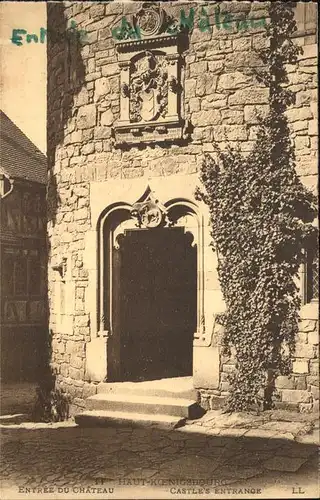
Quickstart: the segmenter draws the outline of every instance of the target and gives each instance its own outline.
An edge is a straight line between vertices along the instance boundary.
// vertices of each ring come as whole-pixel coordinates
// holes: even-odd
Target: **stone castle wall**
[[[319,411],[319,325],[317,309],[317,304],[308,304],[302,308],[300,316],[299,329],[296,344],[295,360],[293,362],[293,370],[291,375],[287,376],[279,376],[275,381],[276,390],[274,396],[274,403],[276,408],[287,409],[302,412]],[[205,389],[201,391],[202,406],[206,409],[215,409],[220,407],[228,393],[230,388],[228,376],[235,370],[235,359],[221,356],[220,368],[221,376],[219,389],[215,390]]]
[[[122,150],[115,147],[111,126],[119,116],[120,71],[111,27],[120,25],[122,16],[129,16],[140,8],[140,2],[82,3],[66,2],[62,4],[48,4],[48,25],[53,32],[65,31],[73,19],[78,28],[87,31],[87,39],[83,46],[58,39],[53,42],[48,41],[48,138],[49,180],[48,197],[49,215],[48,234],[50,246],[49,275],[50,327],[52,331],[53,368],[57,371],[58,384],[72,396],[76,405],[83,406],[84,398],[96,392],[96,385],[90,382],[86,373],[86,353],[92,337],[91,296],[88,292],[89,272],[85,265],[86,233],[92,229],[90,198],[90,183],[141,178],[196,174],[199,170],[204,152],[213,153],[213,139],[223,147],[227,141],[235,146],[238,141],[243,152],[249,152],[254,142],[258,121],[258,115],[267,112],[268,90],[255,81],[252,70],[260,64],[254,50],[263,45],[261,20],[266,16],[265,3],[255,2],[224,2],[220,4],[221,12],[230,12],[234,20],[246,17],[256,20],[256,27],[238,31],[213,28],[212,33],[202,32],[196,27],[190,37],[190,46],[184,53],[182,76],[184,104],[182,112],[185,119],[192,124],[192,141],[183,145],[132,147]],[[297,150],[297,168],[305,183],[314,190],[316,183],[317,120],[316,89],[317,85],[316,62],[317,46],[311,37],[298,38],[305,51],[299,62],[298,68],[289,67],[292,88],[297,94],[297,101],[288,114]],[[316,354],[315,334],[301,329],[294,382],[279,381],[282,402],[308,403],[306,392],[315,398],[313,364]],[[200,9],[197,3],[164,3],[165,10],[178,18],[181,8],[188,12],[193,5],[197,13]],[[225,375],[229,369],[226,363],[221,366],[221,383],[216,395],[223,394],[228,389]],[[211,271],[207,286],[216,292],[219,305],[219,286],[216,273]],[[211,24],[214,24],[214,4],[203,3],[207,10]],[[63,277],[52,268],[63,262]],[[302,368],[303,362],[308,362],[308,371],[301,372]],[[210,398],[213,391],[207,391],[202,398]]]

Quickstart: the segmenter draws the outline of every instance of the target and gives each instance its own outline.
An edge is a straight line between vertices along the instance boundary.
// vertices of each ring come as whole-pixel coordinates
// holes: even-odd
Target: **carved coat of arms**
[[[157,120],[160,116],[165,116],[167,110],[168,98],[168,85],[167,62],[164,56],[158,55],[154,55],[151,51],[146,51],[143,56],[133,63],[131,71],[130,96],[130,117],[133,122]]]
[[[143,202],[138,202],[134,204],[131,211],[131,215],[137,219],[137,223],[139,227],[154,228],[159,226],[164,223],[168,222],[167,217],[168,212],[165,206],[160,203],[159,200],[155,199],[153,195],[150,195],[148,199]]]

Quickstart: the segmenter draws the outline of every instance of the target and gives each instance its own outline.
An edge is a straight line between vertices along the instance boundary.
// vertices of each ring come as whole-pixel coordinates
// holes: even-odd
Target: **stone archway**
[[[179,376],[192,375],[193,341],[201,336],[203,312],[203,273],[201,253],[202,241],[201,237],[202,233],[195,204],[185,199],[173,199],[161,205],[149,188],[135,204],[116,204],[106,210],[100,225],[99,313],[100,331],[107,332],[107,381],[142,380]]]

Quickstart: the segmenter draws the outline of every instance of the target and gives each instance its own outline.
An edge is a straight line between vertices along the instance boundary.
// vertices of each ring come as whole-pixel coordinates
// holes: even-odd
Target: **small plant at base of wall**
[[[39,422],[57,422],[67,420],[69,417],[69,410],[70,400],[69,396],[60,389],[56,387],[55,380],[55,376],[52,374],[42,380],[38,387],[36,389],[37,398],[33,409],[32,416],[33,420]]]

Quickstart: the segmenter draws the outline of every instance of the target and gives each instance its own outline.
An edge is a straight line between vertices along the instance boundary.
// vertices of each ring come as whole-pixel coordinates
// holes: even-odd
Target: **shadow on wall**
[[[55,226],[57,215],[61,201],[58,188],[62,175],[64,180],[68,178],[67,167],[60,164],[60,168],[55,169],[55,165],[63,160],[63,156],[57,155],[59,146],[63,144],[67,145],[66,135],[76,127],[71,127],[71,122],[76,119],[76,113],[74,107],[74,98],[80,91],[84,82],[85,70],[81,54],[82,45],[80,39],[80,32],[75,28],[71,29],[65,14],[65,8],[63,2],[47,3],[47,149],[48,171],[47,200],[47,222],[50,228]],[[56,372],[51,368],[52,346],[52,332],[48,326],[43,353],[42,366],[43,368],[38,380],[38,386],[36,390],[36,401],[31,418],[36,421],[57,421],[67,419],[69,411],[69,398],[56,385]],[[49,238],[47,238],[47,255],[50,255],[51,246]]]
[[[65,14],[64,3],[56,2],[47,4],[47,102],[47,143],[48,171],[47,212],[48,222],[55,225],[57,213],[60,203],[56,177],[53,170],[56,159],[56,153],[58,145],[63,143],[66,133],[71,131],[70,121],[76,117],[76,112],[73,106],[75,97],[81,89],[85,78],[85,67],[82,60],[81,51],[80,33],[75,29],[70,29]],[[64,130],[69,122],[68,131]]]

